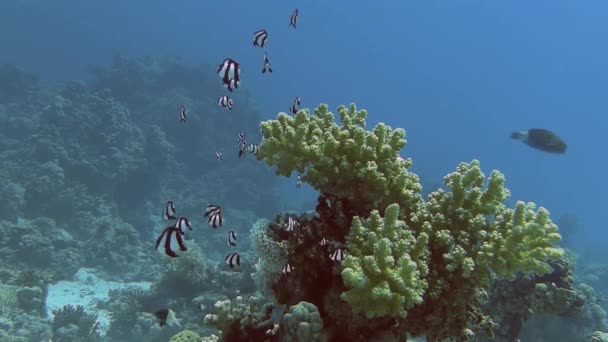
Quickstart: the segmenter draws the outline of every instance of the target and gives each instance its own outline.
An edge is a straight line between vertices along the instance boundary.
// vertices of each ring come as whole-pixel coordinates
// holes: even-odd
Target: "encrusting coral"
[[[325,336],[323,333],[323,321],[316,306],[307,302],[301,302],[296,305],[291,306],[288,311],[283,316],[278,334],[281,341],[308,342],[317,342],[326,341]]]
[[[346,288],[334,281],[319,282],[318,287],[328,286],[325,291],[316,291],[329,297],[334,291],[341,291],[343,300],[349,303],[343,310],[355,310],[371,318],[392,319],[398,328],[397,334],[426,335],[429,342],[447,338],[470,339],[475,331],[492,329],[491,321],[481,313],[480,307],[483,296],[495,278],[512,279],[517,272],[543,274],[552,270],[546,260],[561,257],[562,249],[553,246],[560,238],[547,210],[532,203],[518,202],[513,210],[504,204],[510,193],[504,186],[504,175],[494,170],[486,180],[477,160],[462,164],[444,179],[445,188],[431,193],[425,202],[418,176],[408,171],[412,160],[399,158],[398,153],[405,145],[405,132],[380,123],[371,131],[365,131],[366,111],[357,109],[354,104],[349,107],[339,106],[341,126],[335,123],[335,118],[326,105],[321,105],[311,114],[301,109],[294,117],[281,112],[277,119],[261,122],[263,138],[257,158],[276,168],[276,175],[290,176],[294,171],[302,174],[302,179],[321,193],[317,210],[321,223],[313,224],[301,221],[301,230],[320,225],[338,244],[344,241],[346,257],[341,273]],[[299,239],[289,239],[290,253],[317,245],[319,236],[314,233],[297,232]],[[293,294],[307,294],[296,284],[280,291],[290,291],[289,300],[308,301],[318,306],[321,312],[328,312],[319,298],[299,298]],[[289,254],[290,263],[324,265],[307,252],[306,256]],[[348,218],[325,225],[338,203],[341,209],[352,221],[352,229]],[[349,325],[336,319],[328,321],[329,325]],[[297,249],[292,243],[305,246]]]

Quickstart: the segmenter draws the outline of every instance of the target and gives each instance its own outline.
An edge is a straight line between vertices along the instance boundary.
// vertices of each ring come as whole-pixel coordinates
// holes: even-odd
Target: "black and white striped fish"
[[[247,145],[247,141],[245,135],[245,133],[241,132],[239,133],[238,134],[238,141],[239,155],[238,153],[239,158],[243,155],[246,150]]]
[[[218,160],[222,160],[222,152],[216,152],[215,155],[216,155],[216,159]]]
[[[233,102],[232,99],[225,95],[223,96],[221,96],[218,100],[218,105],[222,108],[227,108],[230,110],[231,110],[233,106]]]
[[[297,114],[297,113],[300,109],[301,102],[301,98],[298,96],[296,96],[290,109],[291,113],[293,114]]]
[[[254,31],[253,38],[253,46],[265,47],[268,38],[268,34],[266,30],[262,29],[255,32]]]
[[[282,271],[283,274],[288,274],[295,270],[295,268],[293,267],[288,263],[283,266]]]
[[[176,215],[176,212],[173,201],[169,200],[171,201],[167,201],[165,209],[163,212],[163,218],[166,220],[175,220],[176,218],[175,213]]]
[[[248,144],[247,147],[247,152],[249,152],[253,154],[253,155],[257,155],[257,154],[259,151],[259,145],[255,144]]]
[[[224,85],[228,90],[232,92],[232,90],[240,85],[240,66],[237,62],[230,58],[226,58],[217,68],[217,72],[222,81]]]
[[[220,207],[216,205],[211,204],[207,205],[206,211],[204,215],[207,219],[207,221],[213,228],[217,228],[218,226],[222,226],[223,222],[223,219],[221,213],[221,207]]]
[[[178,250],[182,252],[188,251],[179,228],[171,226],[166,228],[165,228],[161,234],[157,239],[155,247],[157,251],[162,244],[164,249],[164,253],[168,256],[173,258],[178,256],[176,252]]]
[[[297,222],[293,217],[289,216],[288,218],[288,222],[287,229],[285,229],[289,232],[293,231],[295,227],[296,227],[298,223]]]
[[[294,29],[296,28],[297,20],[299,13],[298,9],[296,8],[292,14],[291,14],[290,18],[290,22],[289,26],[294,28]]]
[[[329,242],[326,238],[322,238],[320,242],[319,243],[320,246],[324,247],[328,245],[329,243]]]
[[[298,174],[296,184],[296,188],[301,188],[302,183],[302,179],[300,174],[299,176]]]
[[[228,234],[227,242],[228,246],[232,246],[232,247],[236,246],[237,238],[236,234],[234,231],[230,231]]]
[[[180,123],[185,122],[186,122],[187,116],[187,111],[185,107],[185,106],[182,105],[181,107],[180,105],[179,116]]]
[[[180,217],[176,222],[174,226],[174,227],[179,229],[180,232],[183,236],[185,233],[185,229],[187,228],[190,230],[192,230],[191,224],[189,220],[188,219],[184,217]]]
[[[333,261],[338,262],[342,262],[345,258],[345,254],[342,248],[338,248],[333,251],[333,252],[329,254],[330,259]]]
[[[265,52],[264,57],[264,63],[262,73],[266,73],[267,72],[272,73],[272,69],[269,58],[268,57],[267,52]]]
[[[228,266],[232,269],[236,266],[240,266],[240,255],[237,253],[234,252],[229,254],[225,257],[225,261]]]

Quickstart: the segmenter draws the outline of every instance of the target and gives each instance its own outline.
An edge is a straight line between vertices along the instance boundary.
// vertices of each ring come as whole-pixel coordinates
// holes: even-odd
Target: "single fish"
[[[543,129],[528,129],[530,130],[510,133],[512,139],[520,140],[529,146],[548,153],[564,154],[567,147],[566,143],[558,136],[553,132]]]

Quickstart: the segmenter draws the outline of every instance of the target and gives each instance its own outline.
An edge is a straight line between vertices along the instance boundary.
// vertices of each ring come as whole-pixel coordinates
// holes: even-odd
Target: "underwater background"
[[[24,341],[342,341],[607,341],[608,241],[605,221],[606,117],[608,3],[601,1],[403,1],[363,2],[332,1],[75,1],[3,0],[0,4],[0,257],[0,341]],[[439,188],[454,194],[457,179],[445,175],[477,171],[477,159],[488,183],[494,169],[502,173],[511,196],[502,202],[514,209],[519,199],[546,208],[562,239],[556,242],[551,223],[544,223],[532,237],[505,244],[480,237],[464,254],[475,260],[472,277],[456,254],[463,231],[475,226],[473,213],[467,222],[434,220],[433,203],[445,218],[458,210],[447,209],[449,197],[427,196]],[[338,127],[367,110],[366,131],[381,136],[374,128],[379,123],[405,130],[406,148],[398,131],[386,131],[386,144],[373,157],[343,154],[327,155],[331,148],[298,149],[298,142],[315,143],[332,135],[345,146],[345,131],[353,138],[358,130],[345,128],[340,135],[309,118],[315,111],[335,113]],[[168,200],[174,201],[178,217],[187,216],[193,227],[184,234],[189,250],[175,259],[155,250],[155,242],[169,224],[162,216]],[[541,127],[557,134],[568,145],[564,154],[547,153],[510,138],[511,133]],[[355,217],[368,218],[369,232],[382,215],[388,228],[392,202],[402,207],[398,218],[415,233],[357,233]],[[383,234],[395,261],[378,269],[397,268],[396,275],[364,274],[381,247],[362,245],[376,236]],[[238,61],[242,70],[240,87],[230,93],[216,70],[227,57]],[[490,226],[510,215],[498,204],[474,213]],[[221,205],[225,225],[214,230],[203,215],[208,204]],[[261,151],[238,157],[237,133],[242,132]],[[480,271],[483,242],[494,243],[494,256],[503,258]],[[263,48],[252,46],[252,34],[266,28],[269,38]],[[398,244],[399,240],[421,245],[427,234],[430,238],[423,253]],[[473,202],[475,191],[492,188],[462,182]],[[453,227],[451,247],[442,246],[439,236]],[[218,98],[227,95],[235,102],[231,110],[218,106]],[[451,297],[483,296],[487,298],[465,303],[449,301]],[[233,268],[225,258],[232,252],[240,253],[240,264]],[[368,173],[354,171],[371,160],[379,166]],[[273,73],[262,73],[264,51],[271,61]],[[238,235],[236,248],[225,243],[230,230]],[[427,199],[429,216],[413,214]],[[178,120],[182,104],[189,111],[185,124]],[[291,112],[295,97],[301,97],[300,111]],[[288,25],[297,7],[297,28]],[[309,130],[306,137],[296,132],[299,124]],[[395,265],[410,257],[415,266]],[[417,223],[424,216],[433,229]],[[377,297],[370,283],[382,289]],[[316,243],[327,237],[328,247]],[[290,220],[297,220],[290,235]],[[299,173],[304,183],[297,188]]]

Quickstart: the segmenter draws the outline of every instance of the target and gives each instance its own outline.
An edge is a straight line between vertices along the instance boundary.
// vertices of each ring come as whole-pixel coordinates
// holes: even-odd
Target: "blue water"
[[[608,2],[601,0],[573,1],[405,1],[385,0],[381,2],[308,0],[209,1],[197,0],[162,1],[120,0],[90,1],[75,0],[63,1],[5,0],[0,3],[0,63],[13,63],[46,79],[60,81],[90,77],[85,71],[87,65],[108,65],[116,53],[128,56],[181,56],[187,63],[214,66],[231,56],[242,64],[243,90],[251,94],[265,118],[273,118],[280,111],[287,111],[295,95],[302,97],[304,107],[313,108],[323,101],[335,110],[338,105],[353,102],[369,111],[368,126],[380,122],[406,129],[408,144],[401,156],[414,158],[414,171],[430,182],[438,183],[461,162],[479,158],[486,173],[498,168],[505,174],[514,199],[532,201],[549,209],[554,219],[565,214],[578,215],[582,229],[569,239],[577,252],[600,263],[608,260],[603,250],[608,242],[605,223],[606,195],[608,104],[606,100],[607,70]],[[511,131],[533,128],[552,129],[569,143],[566,155],[547,154],[508,138]],[[298,208],[314,200],[316,193],[310,189],[295,194],[295,179],[282,180],[283,206]],[[269,41],[265,50],[251,47],[251,34],[262,27],[269,31]],[[263,52],[268,51],[274,71],[272,75],[261,75]],[[288,27],[289,16],[297,6],[300,11],[297,30]]]
[[[606,37],[608,4],[604,1],[511,1],[502,3],[482,1],[385,1],[381,3],[342,1],[128,1],[62,1],[4,0],[0,5],[0,39],[3,43],[0,63],[14,63],[47,79],[62,80],[87,77],[83,69],[88,65],[106,65],[116,53],[131,56],[177,55],[189,63],[215,65],[230,56],[243,63],[243,88],[252,93],[266,117],[271,118],[279,111],[286,111],[295,96],[302,96],[304,107],[314,107],[323,101],[332,107],[353,102],[370,111],[368,125],[380,121],[406,129],[409,143],[402,155],[414,158],[414,170],[430,181],[438,181],[461,161],[478,158],[487,172],[495,168],[505,173],[514,198],[533,201],[550,209],[554,217],[571,212],[579,217],[583,228],[575,238],[586,250],[602,248],[607,241],[604,222],[606,183],[605,133],[608,128],[605,88],[608,82]],[[568,142],[567,155],[548,155],[508,139],[509,131],[540,127],[555,131]],[[263,50],[251,48],[251,33],[265,27],[269,33],[268,51],[275,72],[269,78],[260,73]],[[289,17],[295,7],[301,9],[296,31],[288,27]],[[288,180],[284,193],[285,201],[298,203],[291,190],[294,180]]]

